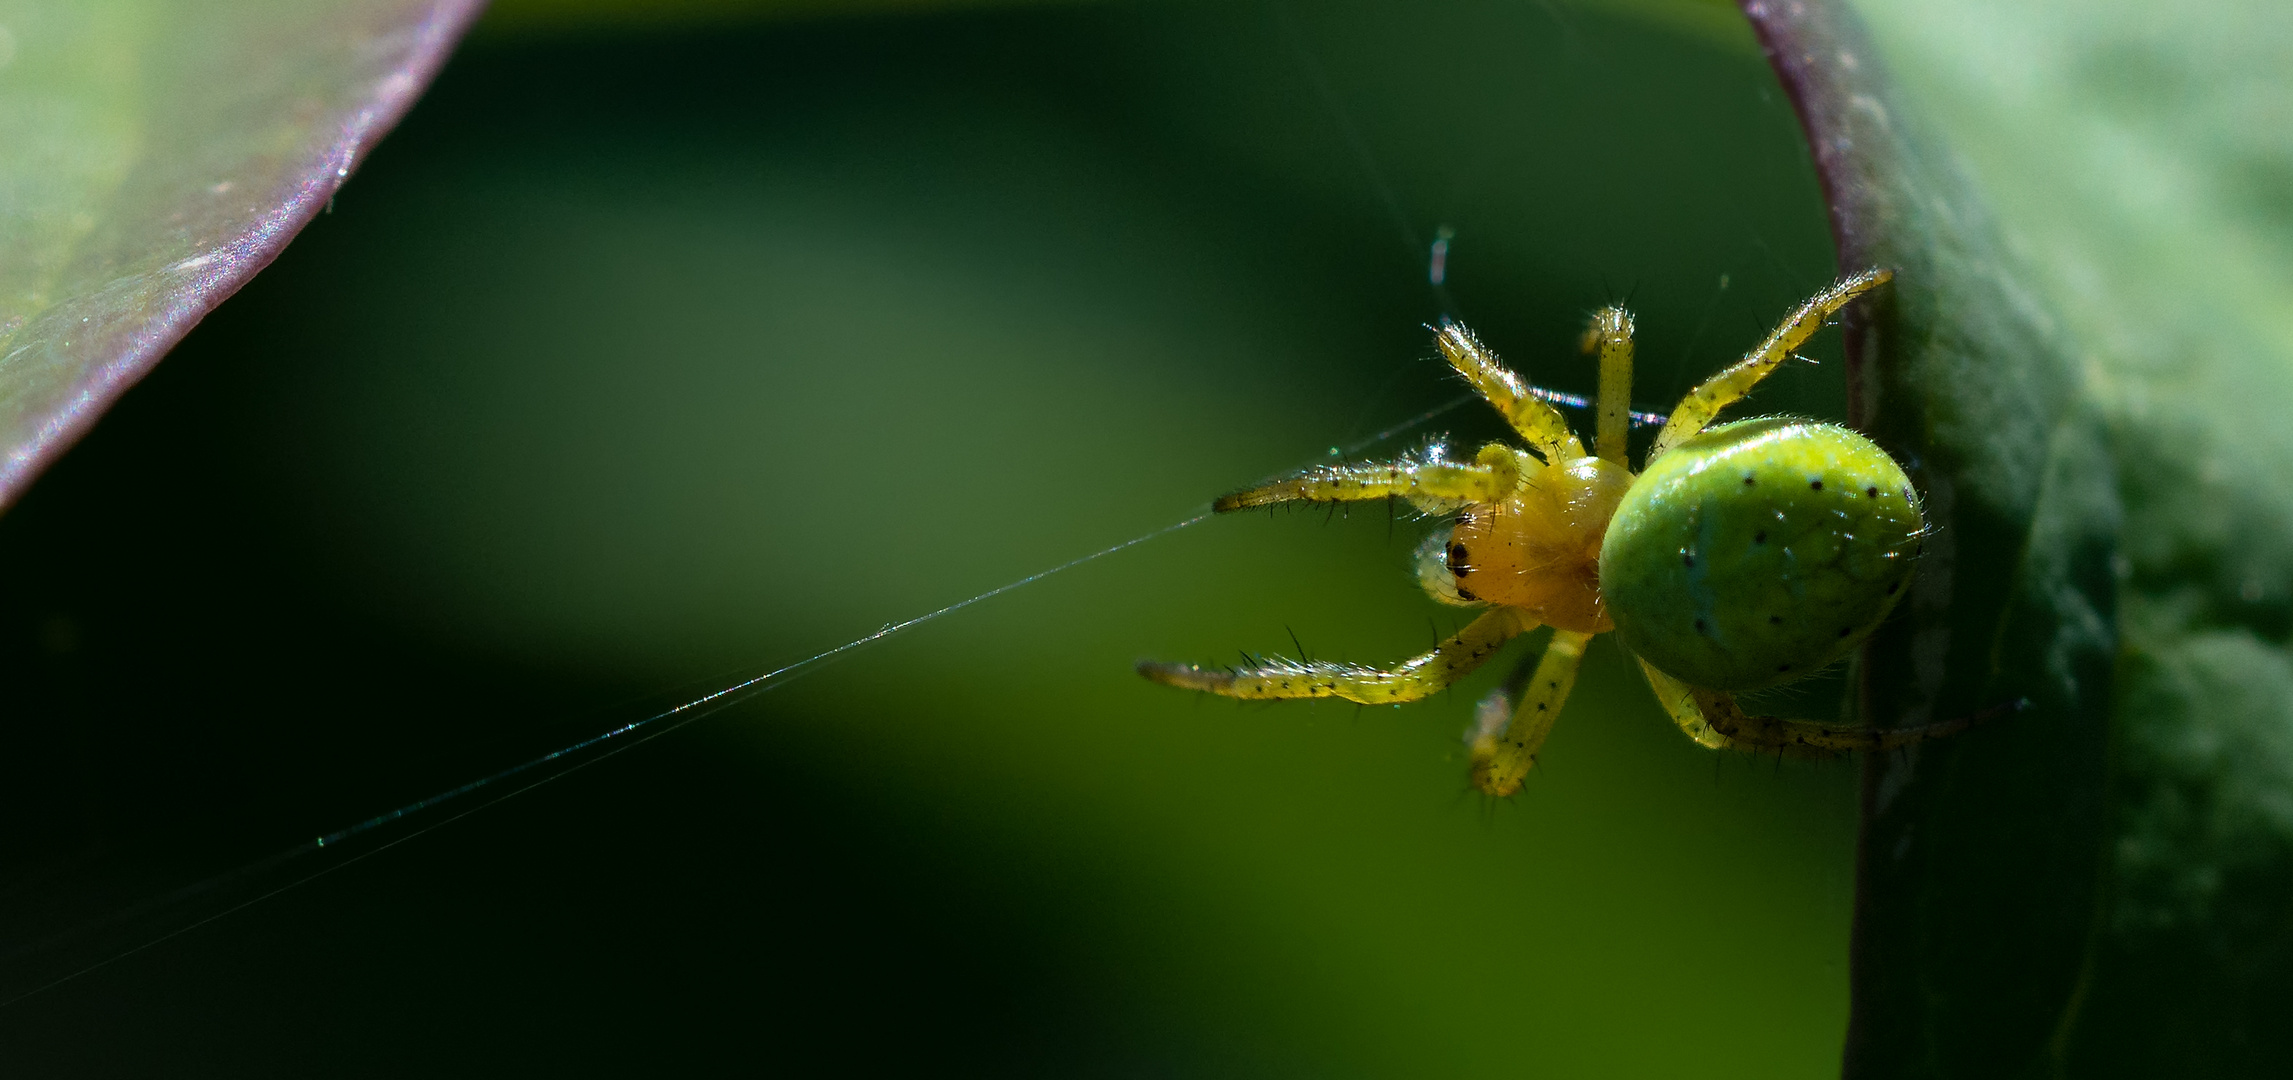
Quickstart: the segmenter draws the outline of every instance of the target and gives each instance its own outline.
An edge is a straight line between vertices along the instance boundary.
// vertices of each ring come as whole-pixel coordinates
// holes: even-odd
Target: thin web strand
[[[630,722],[531,759],[320,836],[251,865],[177,892],[176,897],[192,895],[316,852],[451,801],[642,731],[647,734],[615,744],[595,755],[519,785],[464,810],[113,955],[0,1002],[2,1009],[289,891],[348,866],[648,742],[822,668],[861,648],[1042,580],[1192,526],[1214,516],[1204,512],[912,618],[887,625],[873,633],[693,699],[643,719]]]
[[[1267,8],[1279,35],[1290,50],[1302,77],[1330,115],[1366,186],[1383,206],[1407,250],[1416,258],[1432,250],[1412,221],[1413,216],[1378,164],[1377,158],[1286,4],[1279,0],[1268,0]],[[1445,274],[1427,273],[1427,285],[1444,313],[1454,318],[1460,315],[1445,282]],[[1448,237],[1440,241],[1445,256]]]
[[[674,732],[694,722],[810,674],[866,646],[1055,575],[1195,525],[1214,515],[1203,512],[912,618],[797,661],[720,688],[644,718],[618,726],[500,770],[321,835],[263,859],[170,892],[95,923],[83,924],[75,933],[168,906],[308,856],[472,794],[606,745],[603,751],[527,781],[465,809],[124,950],[1,1001],[0,1010],[268,900],[577,771]],[[1397,437],[1478,399],[1467,393],[1337,449],[1348,456]]]
[[[1461,314],[1447,286],[1447,261],[1456,233],[1447,226],[1438,227],[1431,245],[1427,244],[1413,223],[1413,214],[1385,174],[1350,110],[1327,76],[1318,57],[1283,0],[1268,0],[1267,8],[1279,34],[1291,50],[1299,71],[1335,124],[1367,188],[1386,210],[1391,224],[1408,250],[1427,259],[1425,280],[1444,316],[1461,320]],[[1590,410],[1594,405],[1584,397],[1532,386],[1531,393],[1549,402]],[[1629,413],[1633,427],[1659,426],[1669,420],[1667,415],[1635,410]],[[1548,4],[1540,4],[1573,40],[1574,29]],[[1458,400],[1437,408],[1431,415],[1439,415],[1464,403]],[[1373,436],[1369,442],[1381,441],[1382,436]]]

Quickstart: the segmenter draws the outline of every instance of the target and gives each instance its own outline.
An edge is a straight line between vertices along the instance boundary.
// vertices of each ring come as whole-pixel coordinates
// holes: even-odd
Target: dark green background
[[[194,335],[0,524],[0,654],[11,702],[0,748],[0,990],[14,995],[333,864],[331,852],[174,894],[328,830],[1192,514],[1212,493],[1298,464],[1456,395],[1423,326],[1440,315],[1419,247],[1447,224],[1457,309],[1538,382],[1585,391],[1593,372],[1568,346],[1588,309],[1626,296],[1641,314],[1643,406],[1660,408],[1835,272],[1797,126],[1746,35],[1690,35],[1570,6],[1468,5],[1114,6],[635,31],[480,34],[317,224]],[[1138,681],[1132,661],[1289,649],[1370,661],[1413,652],[1456,617],[1417,594],[1405,562],[1422,528],[1373,508],[1334,525],[1313,514],[1211,521],[925,626],[684,730],[0,1009],[0,1051],[17,1075],[626,1074],[699,1068],[1123,1075],[1813,1075],[1834,1073],[1844,1022],[1854,771],[1714,758],[1679,737],[1604,642],[1526,792],[1494,807],[1464,793],[1461,733],[1495,669],[1445,699],[1401,710],[1204,703]],[[1786,373],[1761,408],[1836,414],[1837,366]],[[1438,432],[1490,437],[1491,418],[1465,409],[1373,453]]]

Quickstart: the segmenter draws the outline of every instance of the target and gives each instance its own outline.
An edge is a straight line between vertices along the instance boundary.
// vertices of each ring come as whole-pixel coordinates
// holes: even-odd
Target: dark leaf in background
[[[2293,659],[2286,653],[2293,519],[2285,414],[2293,407],[2292,145],[2283,122],[2293,39],[2264,6],[2227,3],[2171,12],[2109,3],[2065,12],[1945,4],[1870,10],[1871,34],[1831,4],[1746,4],[1803,116],[1830,194],[1843,265],[1892,264],[1904,272],[1865,330],[1857,403],[1874,433],[1914,459],[1938,529],[1918,591],[1871,655],[1867,696],[1880,723],[1911,723],[2026,695],[2031,711],[1961,740],[1868,764],[1849,1075],[2256,1074],[2291,1053],[2281,1016],[2293,976]]]
[[[198,321],[270,261],[327,202],[369,148],[412,103],[479,6],[478,0],[238,0],[230,3],[162,4],[124,0],[9,0],[0,9],[0,344],[0,507],[8,504]]]

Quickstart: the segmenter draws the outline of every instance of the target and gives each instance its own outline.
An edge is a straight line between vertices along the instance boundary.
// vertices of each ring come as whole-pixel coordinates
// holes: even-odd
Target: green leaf
[[[149,0],[0,0],[0,252],[0,505],[6,505],[205,314],[265,266],[328,201],[362,157],[418,94],[478,7],[477,0],[240,0],[230,3],[170,4]]]
[[[2073,21],[2031,5],[1862,5],[1871,33],[1831,4],[1747,4],[1804,118],[1829,192],[1843,264],[1888,263],[1904,272],[1866,331],[1858,400],[1873,431],[1917,460],[1938,529],[1919,593],[1870,656],[1866,698],[1879,722],[1906,723],[2027,696],[2029,712],[1962,739],[1868,764],[1849,1075],[2254,1073],[2293,1050],[2278,1015],[2293,991],[2293,661],[2286,648],[2293,612],[2293,304],[2293,139],[2284,123],[2293,40],[2267,6],[2228,1],[2197,9],[2090,4]]]

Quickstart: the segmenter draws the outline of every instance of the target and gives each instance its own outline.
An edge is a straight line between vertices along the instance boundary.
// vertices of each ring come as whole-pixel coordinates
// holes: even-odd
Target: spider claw
[[[1175,688],[1214,692],[1233,683],[1238,676],[1233,670],[1205,671],[1196,665],[1146,660],[1140,660],[1134,669],[1148,680]]]

